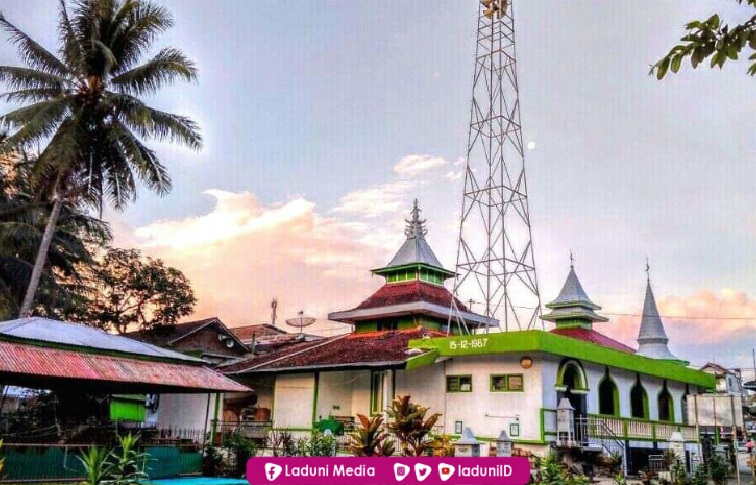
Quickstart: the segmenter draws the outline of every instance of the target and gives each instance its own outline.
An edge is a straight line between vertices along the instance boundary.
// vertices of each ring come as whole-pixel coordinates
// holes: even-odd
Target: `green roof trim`
[[[372,273],[380,275],[391,273],[408,269],[426,269],[443,274],[448,277],[455,276],[455,272],[446,269],[442,267],[430,265],[425,263],[413,263],[409,264],[394,266],[389,266],[378,268],[371,270]]]
[[[428,365],[433,364],[438,356],[438,353],[436,349],[431,349],[424,354],[417,356],[413,357],[407,360],[405,369],[410,370],[414,369]]]
[[[679,364],[630,354],[588,342],[539,330],[522,331],[410,340],[409,348],[435,349],[434,354],[439,357],[453,357],[528,352],[542,352],[623,369],[677,382],[691,384],[710,389],[715,388],[715,376],[706,372],[689,368]]]

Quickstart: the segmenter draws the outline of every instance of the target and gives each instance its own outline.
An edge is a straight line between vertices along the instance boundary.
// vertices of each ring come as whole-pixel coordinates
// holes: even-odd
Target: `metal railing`
[[[623,474],[627,474],[627,455],[625,446],[621,437],[617,435],[616,431],[622,430],[622,423],[617,419],[606,419],[594,416],[575,417],[573,424],[574,428],[572,433],[566,432],[560,432],[557,436],[557,446],[573,448],[597,448],[608,454],[620,456]]]

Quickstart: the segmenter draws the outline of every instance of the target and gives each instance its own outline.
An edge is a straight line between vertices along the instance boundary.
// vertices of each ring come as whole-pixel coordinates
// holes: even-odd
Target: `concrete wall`
[[[462,421],[462,427],[470,427],[477,436],[487,438],[497,438],[502,429],[509,431],[509,424],[516,421],[515,415],[519,415],[520,436],[513,439],[530,440],[540,440],[540,410],[542,406],[542,362],[533,356],[533,366],[529,369],[523,369],[519,363],[521,355],[499,355],[497,356],[478,356],[450,360],[444,363],[445,376],[472,374],[472,392],[460,392],[446,393],[445,377],[435,392],[443,393],[444,431],[451,434],[455,432],[455,421]],[[490,378],[491,374],[522,374],[524,381],[524,392],[492,392],[490,388]]]
[[[367,370],[361,370],[352,372],[352,388],[351,411],[351,415],[355,416],[359,414],[370,416],[370,401],[371,379],[371,372]]]
[[[297,374],[283,374],[277,376],[275,384],[273,418],[273,427],[278,428],[291,428],[312,429],[312,416],[315,382],[315,377],[313,373],[299,373]]]
[[[353,376],[353,372],[349,371],[336,371],[332,372],[319,372],[319,382],[318,401],[316,407],[316,420],[326,418],[330,415],[337,416],[352,416]]]
[[[430,413],[439,413],[446,414],[444,387],[444,375],[445,363],[423,367],[409,371],[403,370],[396,371],[396,395],[410,395],[411,401],[419,403],[429,408]],[[444,419],[440,419],[438,424],[443,424]]]
[[[609,367],[609,376],[614,382],[618,389],[620,417],[631,418],[630,392],[637,379],[637,373],[621,369]],[[557,405],[555,385],[559,365],[561,358],[546,355],[543,359],[543,408],[555,409]],[[599,414],[599,385],[605,375],[607,367],[585,362],[580,362],[586,374],[590,391],[587,396],[588,414]],[[664,380],[641,374],[640,381],[648,396],[649,412],[649,420],[659,420],[658,403],[658,397],[664,385]],[[671,395],[674,405],[674,421],[678,423],[683,422],[682,407],[682,398],[685,394],[686,388],[685,384],[667,380],[667,388]]]
[[[155,422],[158,428],[173,428],[197,430],[209,430],[214,415],[216,398],[216,394],[161,394]],[[222,415],[222,394],[220,394],[219,419]],[[209,413],[208,410],[208,396],[209,398]]]

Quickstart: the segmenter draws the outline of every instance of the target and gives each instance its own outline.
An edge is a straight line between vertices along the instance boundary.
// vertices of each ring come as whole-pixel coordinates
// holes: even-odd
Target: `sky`
[[[199,298],[194,318],[216,315],[232,326],[269,321],[271,297],[279,300],[279,322],[301,310],[320,319],[318,329],[325,335],[345,330],[342,324],[324,321],[328,312],[352,308],[383,283],[368,270],[387,264],[403,240],[403,226],[414,198],[418,198],[429,230],[427,238],[445,267],[454,268],[469,115],[477,8],[474,0],[392,1],[229,1],[160,0],[173,14],[177,23],[155,45],[180,47],[199,65],[199,82],[170,88],[148,101],[158,108],[193,117],[201,126],[205,146],[198,152],[157,143],[156,147],[173,178],[174,190],[163,199],[141,190],[137,202],[121,213],[106,212],[119,246],[136,247],[186,272]],[[684,22],[718,12],[728,21],[742,20],[750,12],[734,2],[666,0],[560,2],[532,0],[515,3],[520,94],[535,258],[543,303],[555,298],[568,272],[570,250],[583,287],[611,320],[599,330],[634,345],[646,284],[645,261],[650,258],[652,284],[675,354],[697,363],[713,360],[732,366],[751,366],[751,348],[756,346],[756,141],[753,135],[756,89],[745,62],[728,63],[722,71],[684,69],[660,82],[648,75],[649,67],[680,38]],[[0,0],[0,12],[49,48],[56,46],[56,0]],[[0,43],[0,64],[18,64],[13,47]]]

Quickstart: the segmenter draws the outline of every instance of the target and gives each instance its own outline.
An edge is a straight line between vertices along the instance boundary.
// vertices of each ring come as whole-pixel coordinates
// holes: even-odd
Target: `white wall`
[[[173,428],[197,430],[209,430],[214,417],[216,394],[161,394],[157,412],[156,427],[161,428]],[[222,394],[220,394],[219,420],[222,416]]]
[[[518,364],[522,355],[500,355],[478,356],[453,359],[445,362],[445,375],[472,374],[472,392],[445,393],[445,378],[436,392],[443,393],[444,403],[444,425],[446,433],[454,433],[455,421],[463,421],[463,427],[470,427],[477,436],[487,438],[497,438],[502,430],[509,432],[509,424],[515,421],[515,416],[519,414],[520,435],[512,439],[533,440],[540,440],[540,410],[542,406],[543,385],[542,380],[542,363],[539,357],[531,353],[533,364],[530,369],[524,369]],[[524,392],[491,392],[490,387],[490,374],[523,374],[524,384]]]
[[[278,428],[301,428],[311,429],[315,379],[313,373],[299,373],[297,374],[282,374],[277,376],[275,384],[273,418],[273,427]]]
[[[444,371],[445,365],[443,363],[429,366],[425,366],[412,370],[400,370],[396,371],[396,384],[395,395],[410,395],[411,401],[418,403],[429,408],[429,413],[439,413],[446,414],[446,409],[444,403],[444,396],[445,384]],[[443,424],[443,417],[438,423]]]
[[[371,372],[367,370],[361,370],[359,371],[354,371],[352,375],[352,386],[351,413],[352,417],[361,414],[366,416],[370,416],[370,401],[371,379]]]
[[[316,407],[316,419],[320,420],[326,418],[330,415],[337,416],[352,416],[353,371],[335,371],[333,372],[319,372],[318,401]]]

